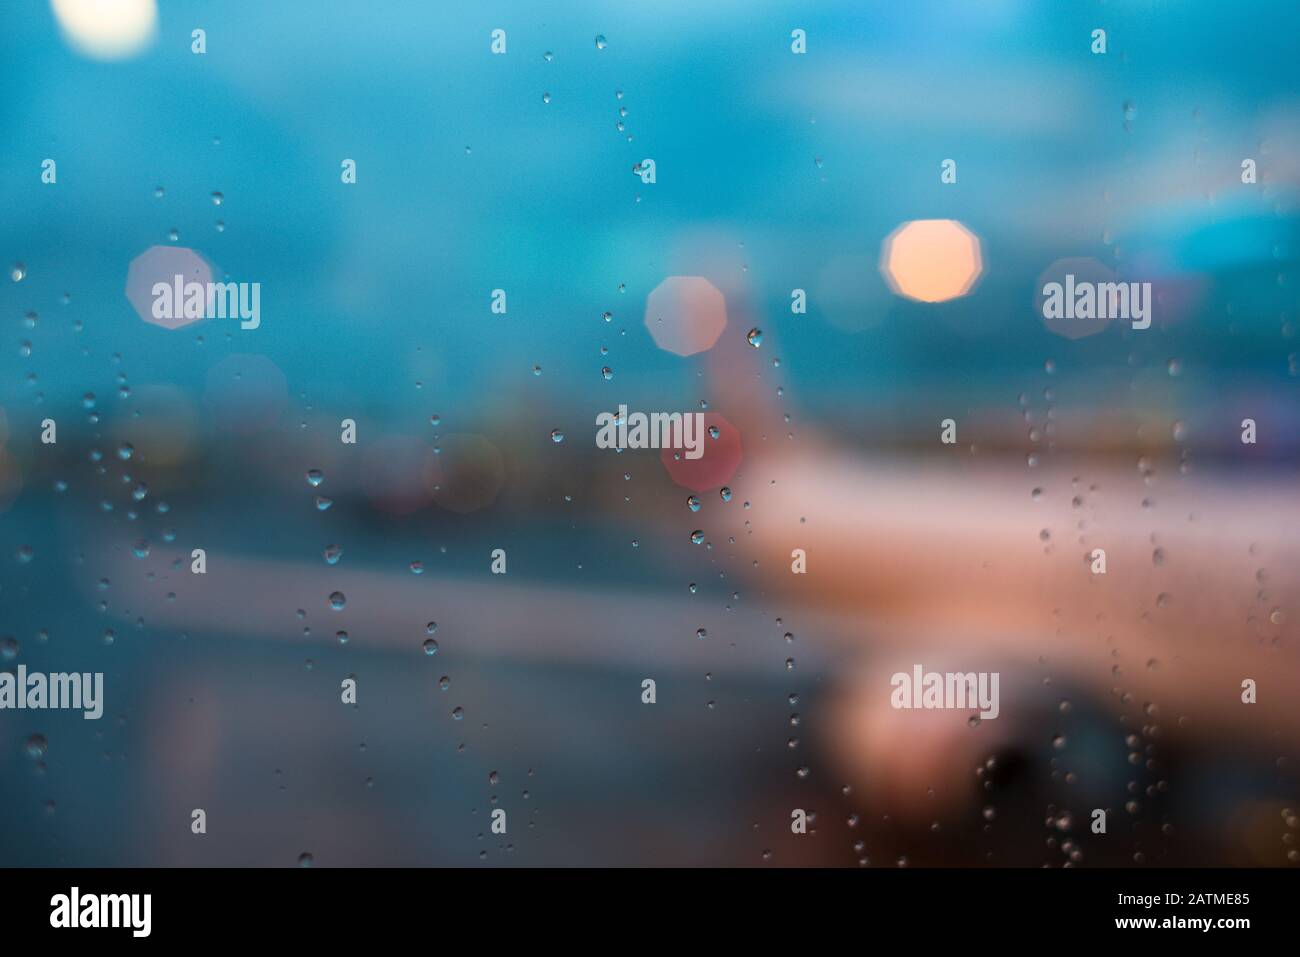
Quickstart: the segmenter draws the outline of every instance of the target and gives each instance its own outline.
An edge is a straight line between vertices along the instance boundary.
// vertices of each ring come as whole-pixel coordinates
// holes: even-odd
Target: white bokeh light
[[[154,38],[157,30],[157,13],[156,0],[51,0],[51,7],[66,40],[80,52],[97,59],[111,60],[127,58],[139,52]]]

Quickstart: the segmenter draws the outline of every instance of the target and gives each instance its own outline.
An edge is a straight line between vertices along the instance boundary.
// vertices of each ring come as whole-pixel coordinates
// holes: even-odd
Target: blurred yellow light
[[[53,12],[67,40],[81,52],[98,59],[119,59],[128,57],[138,52],[154,37],[157,24],[156,0],[50,0]]]
[[[881,272],[894,293],[923,302],[940,302],[964,296],[972,290],[982,271],[980,245],[978,237],[956,220],[918,220],[904,223],[886,238],[882,246]]]

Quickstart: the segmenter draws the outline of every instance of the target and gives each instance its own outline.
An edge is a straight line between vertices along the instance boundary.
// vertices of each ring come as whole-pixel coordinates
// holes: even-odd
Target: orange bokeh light
[[[941,302],[964,296],[972,290],[982,272],[980,242],[977,236],[956,220],[917,220],[904,223],[886,238],[882,246],[880,269],[894,294],[925,302]]]

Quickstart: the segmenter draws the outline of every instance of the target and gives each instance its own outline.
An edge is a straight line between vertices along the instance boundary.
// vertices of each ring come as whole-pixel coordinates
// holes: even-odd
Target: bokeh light
[[[193,282],[206,285],[212,281],[213,267],[200,255],[190,248],[155,245],[132,260],[129,266],[125,292],[137,314],[146,322],[172,330],[199,321],[204,317],[184,317],[183,301],[172,301],[171,317],[158,317],[154,315],[154,285],[158,283],[174,286],[176,276],[182,276],[185,284]]]
[[[157,9],[155,0],[51,0],[51,7],[64,36],[73,47],[90,57],[103,60],[123,59],[138,53],[148,45],[157,32]]]
[[[967,295],[974,287],[983,269],[979,238],[963,225],[955,220],[917,220],[905,223],[887,237],[882,245],[881,272],[895,293],[916,300],[933,303],[945,301]]]
[[[683,357],[708,350],[716,343],[727,323],[726,303],[723,294],[708,280],[698,276],[670,276],[658,285],[648,296],[645,314],[645,324],[658,347]]]
[[[703,453],[698,459],[689,459],[681,448],[663,448],[660,453],[661,461],[675,483],[697,492],[711,491],[725,485],[733,479],[743,457],[740,431],[722,415],[714,412],[703,413],[704,430]],[[681,446],[680,424],[673,426],[674,445]]]

